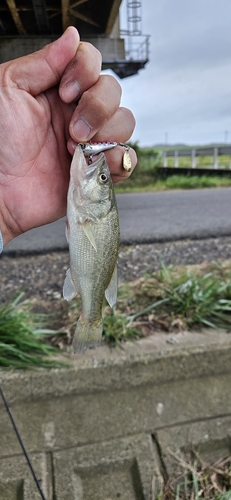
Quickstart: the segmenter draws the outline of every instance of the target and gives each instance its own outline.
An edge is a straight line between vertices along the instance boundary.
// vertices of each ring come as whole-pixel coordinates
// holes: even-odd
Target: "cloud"
[[[183,37],[173,38],[169,44],[169,39],[157,44],[153,47],[152,53],[152,63],[162,71],[174,71],[178,68],[199,70],[205,67],[213,67],[230,61],[231,47],[231,40],[230,33],[224,31],[220,33],[214,32],[213,28],[210,27],[203,30],[198,30],[195,35],[189,34],[185,35],[185,40]]]
[[[143,144],[153,144],[164,140],[167,131],[170,141],[194,143],[221,141],[224,136],[224,130],[230,130],[231,139],[231,37],[230,32],[231,4],[230,0],[158,0],[152,1],[142,0],[143,33],[151,34],[150,45],[150,61],[138,75],[120,81],[123,91],[123,105],[131,108],[136,117],[137,125],[133,138]]]

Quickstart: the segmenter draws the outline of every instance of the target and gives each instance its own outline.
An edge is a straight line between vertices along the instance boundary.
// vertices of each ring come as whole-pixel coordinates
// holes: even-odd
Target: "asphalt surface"
[[[231,236],[231,188],[213,188],[208,189],[141,193],[118,194],[117,199],[120,222],[121,244],[149,243],[173,241],[185,239],[200,239],[225,236]],[[15,254],[40,253],[67,249],[67,243],[65,237],[65,218],[53,223],[30,231],[14,239],[4,249],[4,253]]]

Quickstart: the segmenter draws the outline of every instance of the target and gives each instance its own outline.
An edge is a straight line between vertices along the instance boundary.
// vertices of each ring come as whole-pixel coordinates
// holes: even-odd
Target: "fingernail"
[[[77,99],[80,94],[80,87],[77,81],[72,81],[67,83],[60,88],[60,90],[62,94],[62,99],[63,99],[67,102],[71,102]]]
[[[72,128],[73,134],[76,140],[81,141],[86,141],[89,137],[91,130],[90,126],[87,123],[84,119],[80,118],[73,124]]]

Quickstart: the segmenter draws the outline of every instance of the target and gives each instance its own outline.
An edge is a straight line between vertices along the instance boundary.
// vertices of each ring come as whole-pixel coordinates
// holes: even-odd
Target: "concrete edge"
[[[159,385],[173,380],[186,379],[222,374],[230,372],[231,360],[231,335],[221,331],[212,331],[208,330],[201,333],[195,332],[184,332],[173,336],[161,333],[140,340],[135,343],[127,342],[122,349],[118,347],[111,349],[104,345],[93,351],[88,351],[84,354],[74,356],[70,354],[68,359],[60,356],[60,359],[70,362],[70,368],[51,369],[40,369],[32,371],[0,371],[0,381],[10,403],[28,400],[52,398],[76,394],[107,391],[111,389],[120,391],[124,388],[141,386],[147,384]],[[172,339],[177,343],[166,343]]]

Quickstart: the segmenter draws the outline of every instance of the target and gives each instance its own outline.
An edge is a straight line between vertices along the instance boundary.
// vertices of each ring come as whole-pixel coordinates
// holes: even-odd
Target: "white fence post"
[[[166,151],[163,151],[163,165],[165,169],[168,165],[168,163]]]
[[[175,151],[174,154],[174,167],[177,168],[178,168],[179,164],[178,159],[178,151]]]
[[[191,168],[196,168],[196,150],[194,149],[192,149],[191,154]]]
[[[214,169],[218,169],[218,148],[214,148],[214,163],[213,167]]]
[[[198,148],[178,149],[180,150],[175,149],[175,148],[171,150],[169,149],[162,150],[162,166],[171,168],[168,164],[168,157],[173,158],[173,167],[177,168],[183,163],[184,166],[184,159],[181,163],[181,157],[186,157],[191,158],[191,168],[194,169],[197,167],[197,157],[199,156],[204,157],[209,156],[211,159],[213,156],[213,165],[211,165],[212,159],[210,161],[210,170],[212,168],[216,170],[222,169],[222,162],[219,161],[219,157],[225,155],[231,157],[231,144],[228,146],[220,146],[214,147],[214,146]],[[208,170],[207,167],[202,165],[201,169],[205,171]],[[230,162],[229,167],[231,171],[231,160]],[[172,167],[172,159],[170,163]],[[226,158],[225,161],[226,164]]]

